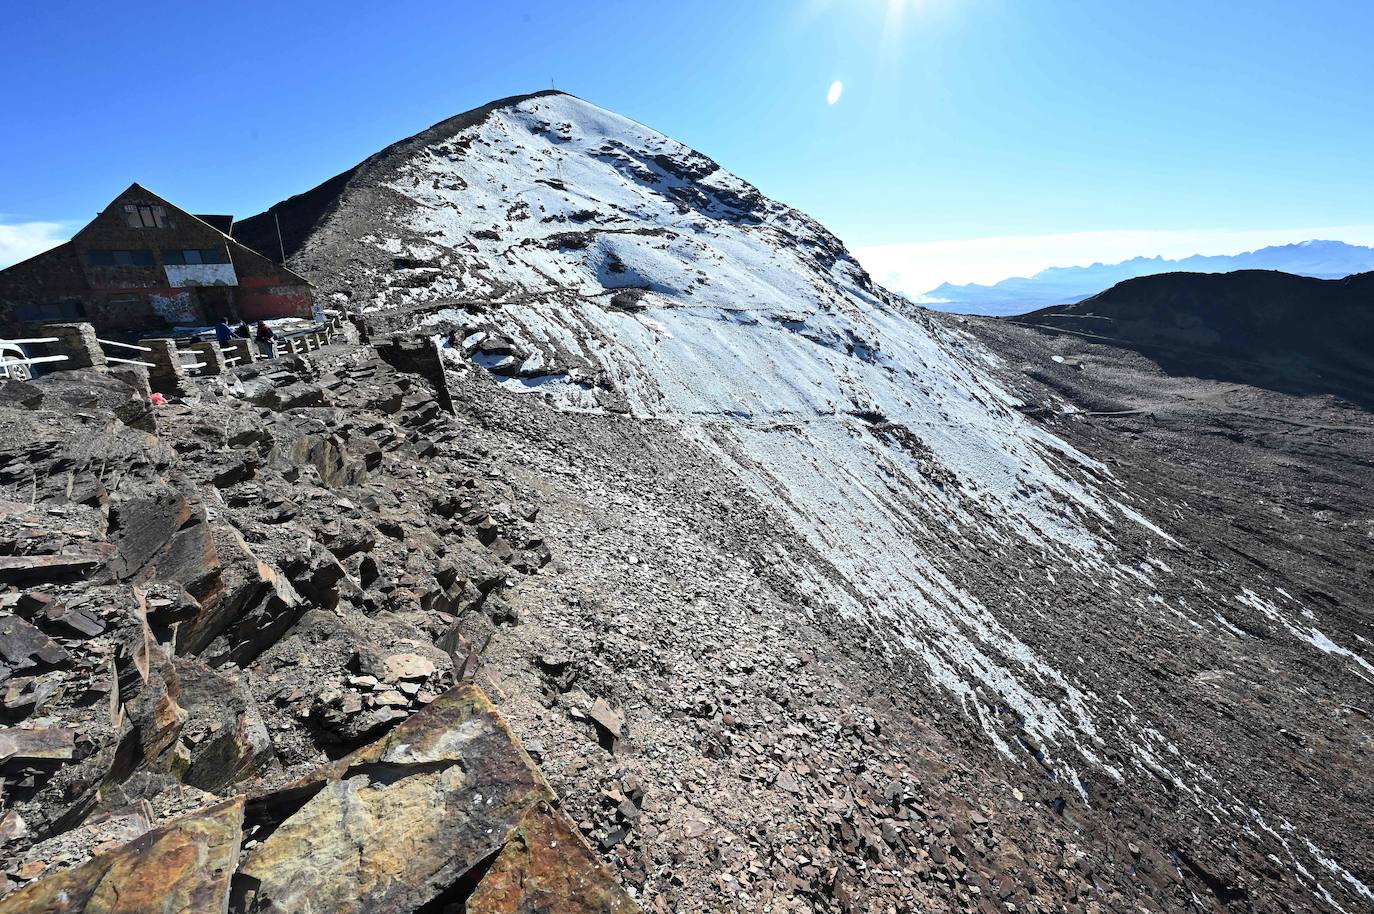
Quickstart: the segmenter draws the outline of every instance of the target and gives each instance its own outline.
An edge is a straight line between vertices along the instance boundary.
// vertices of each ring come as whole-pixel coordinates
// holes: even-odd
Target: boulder
[[[466,903],[466,914],[634,914],[639,908],[581,838],[571,829],[563,818],[541,803],[530,811],[521,821]]]
[[[179,702],[189,716],[183,728],[184,740],[190,744],[190,763],[182,778],[185,783],[207,791],[219,790],[253,775],[273,757],[273,749],[269,733],[240,672],[234,668],[217,672],[198,660],[178,657],[176,667],[181,690]]]
[[[30,728],[0,728],[0,765],[9,762],[57,762],[69,760],[73,757],[75,730],[66,727]]]
[[[156,489],[143,496],[117,499],[111,506],[111,521],[114,532],[112,538],[117,551],[109,567],[116,580],[130,580],[139,577],[141,572],[156,556],[167,548],[170,541],[193,518],[195,511],[189,500],[169,486],[159,485]]]
[[[274,793],[250,801],[250,821],[269,833],[247,855],[236,881],[235,902],[239,909],[272,914],[311,910],[347,914],[407,914],[434,899],[499,850],[530,808],[553,797],[549,788],[488,699],[477,687],[467,682],[445,694],[377,741]]]
[[[145,833],[132,841],[95,857],[81,865],[29,884],[0,900],[0,914],[224,914],[229,887],[241,840],[243,801],[241,797],[212,806]]]

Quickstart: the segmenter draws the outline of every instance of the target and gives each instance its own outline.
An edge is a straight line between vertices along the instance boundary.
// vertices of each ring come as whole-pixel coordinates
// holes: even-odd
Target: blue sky
[[[6,14],[8,76],[0,85],[8,129],[0,148],[0,262],[70,231],[135,179],[190,209],[248,215],[346,168],[388,143],[493,98],[555,85],[668,133],[711,156],[767,193],[816,216],[859,252],[880,278],[902,285],[998,278],[1038,267],[1144,254],[1227,253],[1316,230],[1374,244],[1374,2],[1201,0],[813,0],[704,3],[609,2],[185,4],[50,2],[15,5]]]

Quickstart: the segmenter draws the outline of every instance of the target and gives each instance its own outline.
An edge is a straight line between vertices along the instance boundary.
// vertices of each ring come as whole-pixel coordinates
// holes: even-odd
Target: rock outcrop
[[[0,405],[9,435],[0,445],[0,528],[0,715],[0,772],[5,778],[0,833],[5,885],[2,912],[392,912],[455,910],[476,890],[511,905],[548,911],[629,911],[637,906],[557,811],[557,797],[477,683],[481,640],[511,616],[502,596],[551,559],[528,510],[514,510],[500,475],[484,472],[484,455],[468,451],[426,375],[444,379],[431,341],[386,344],[399,369],[371,347],[333,349],[221,376],[154,410],[139,379],[93,370],[67,372],[30,383]],[[515,840],[522,860],[502,865],[500,883],[486,885],[484,874]],[[512,880],[516,866],[539,892],[525,900]]]

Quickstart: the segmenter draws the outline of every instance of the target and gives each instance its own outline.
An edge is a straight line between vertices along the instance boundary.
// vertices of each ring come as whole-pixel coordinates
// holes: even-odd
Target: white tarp
[[[192,264],[178,265],[168,264],[164,266],[169,286],[175,288],[210,286],[237,286],[237,277],[232,264]]]

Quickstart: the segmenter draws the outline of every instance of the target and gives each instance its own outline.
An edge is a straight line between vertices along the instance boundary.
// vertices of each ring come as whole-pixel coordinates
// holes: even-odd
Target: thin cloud
[[[1050,267],[1084,266],[1099,262],[1114,263],[1140,256],[1174,259],[1194,255],[1232,255],[1268,246],[1294,243],[1312,239],[1344,241],[1353,244],[1374,245],[1374,225],[1357,225],[1263,230],[1121,230],[898,243],[855,248],[854,254],[875,280],[893,290],[916,297],[942,284],[993,283],[1015,276],[1028,276]]]
[[[51,248],[67,240],[70,236],[70,228],[67,223],[35,221],[31,222],[8,223],[0,222],[0,269],[26,259]]]

